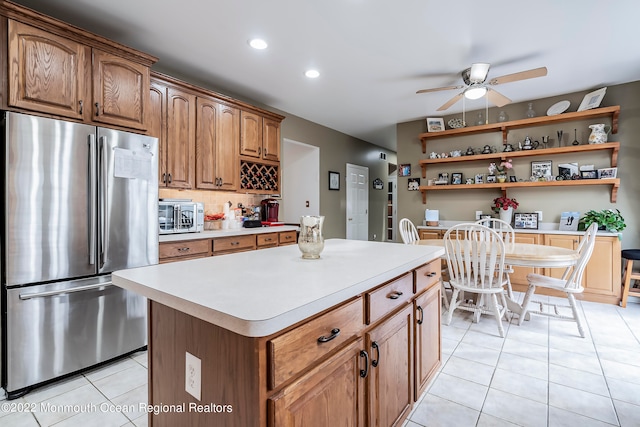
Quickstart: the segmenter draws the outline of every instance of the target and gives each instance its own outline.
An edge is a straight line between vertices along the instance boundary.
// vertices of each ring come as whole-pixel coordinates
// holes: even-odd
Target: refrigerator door
[[[4,128],[5,172],[5,245],[4,262],[7,286],[87,276],[96,273],[95,250],[95,206],[92,202],[96,187],[92,180],[95,176],[95,162],[91,160],[95,145],[95,127],[86,125],[8,112]]]
[[[138,349],[146,345],[146,298],[112,285],[110,274],[102,277],[7,289],[6,340],[6,377],[3,381],[10,396],[18,390],[67,374],[74,372]]]
[[[98,247],[99,273],[108,273],[116,270],[149,265],[158,263],[158,188],[157,184],[158,166],[158,143],[156,138],[103,128],[98,128],[98,197]]]

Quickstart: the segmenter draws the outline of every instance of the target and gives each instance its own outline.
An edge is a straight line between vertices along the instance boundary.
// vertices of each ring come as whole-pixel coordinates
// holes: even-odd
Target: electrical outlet
[[[199,401],[201,398],[201,360],[188,352],[186,352],[185,381],[185,388],[186,392],[193,396]]]
[[[481,214],[482,216],[483,211],[475,211],[475,219],[476,221],[481,219]]]
[[[543,212],[541,211],[536,211],[534,212],[538,214],[538,222],[542,222],[543,218]]]

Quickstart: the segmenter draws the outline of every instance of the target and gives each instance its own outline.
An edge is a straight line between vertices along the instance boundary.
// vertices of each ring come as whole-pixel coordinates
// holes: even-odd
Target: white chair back
[[[506,245],[510,244],[515,243],[515,233],[513,227],[508,223],[500,219],[494,218],[487,218],[476,221],[476,224],[484,225],[498,232],[502,237]]]
[[[505,245],[500,235],[495,231],[483,225],[472,223],[466,223],[451,227],[444,236],[444,244],[448,265],[451,285],[469,290],[478,289],[502,288],[504,281],[504,269]]]
[[[578,289],[582,287],[582,279],[584,271],[593,251],[595,243],[598,226],[597,223],[592,223],[585,232],[577,249],[579,254],[579,258],[575,266],[572,268],[567,269],[563,277],[566,281],[565,288]]]
[[[402,241],[406,244],[411,244],[419,240],[419,235],[417,230],[414,224],[407,218],[402,218],[399,223],[399,229]]]

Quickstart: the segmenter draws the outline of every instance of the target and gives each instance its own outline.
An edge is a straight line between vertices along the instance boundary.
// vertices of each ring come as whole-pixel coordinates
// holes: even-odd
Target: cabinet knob
[[[79,114],[82,115],[83,113],[83,100],[80,100],[79,103]]]

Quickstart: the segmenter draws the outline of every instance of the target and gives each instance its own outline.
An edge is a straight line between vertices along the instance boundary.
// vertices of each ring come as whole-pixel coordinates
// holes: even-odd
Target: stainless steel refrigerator
[[[143,297],[112,285],[110,273],[116,270],[158,263],[158,234],[157,139],[115,130],[10,112],[1,112],[3,182],[2,195],[2,240],[0,260],[2,271],[2,384],[10,398],[18,397],[37,384],[80,370],[146,346],[146,301]]]

